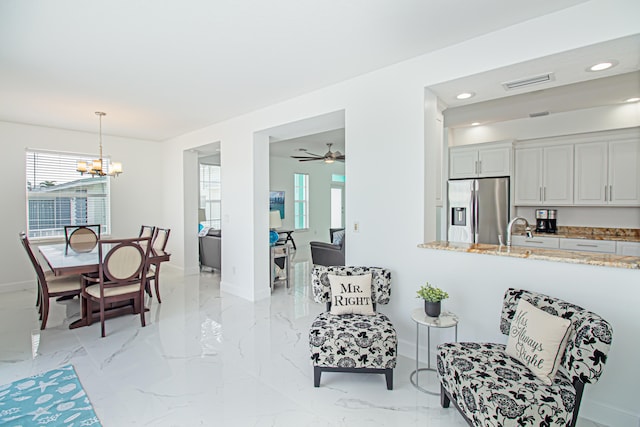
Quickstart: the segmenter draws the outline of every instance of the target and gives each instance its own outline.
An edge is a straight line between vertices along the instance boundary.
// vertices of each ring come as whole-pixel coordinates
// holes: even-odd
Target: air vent
[[[530,113],[529,116],[530,117],[532,118],[545,116],[549,115],[549,112],[547,111],[544,111],[540,112]]]
[[[528,86],[533,85],[549,82],[555,80],[554,73],[546,73],[538,76],[521,79],[503,83],[502,84],[505,90],[510,90],[517,89]]]

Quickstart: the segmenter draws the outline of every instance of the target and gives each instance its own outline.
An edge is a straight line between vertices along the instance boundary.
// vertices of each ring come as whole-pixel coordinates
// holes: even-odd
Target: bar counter
[[[436,241],[432,242],[420,244],[417,247],[428,249],[442,250],[500,256],[523,258],[529,259],[601,266],[617,268],[636,269],[640,269],[640,257],[624,256],[611,254],[588,252],[578,252],[555,249],[548,249],[514,246],[511,247],[487,244],[454,243],[450,242]]]

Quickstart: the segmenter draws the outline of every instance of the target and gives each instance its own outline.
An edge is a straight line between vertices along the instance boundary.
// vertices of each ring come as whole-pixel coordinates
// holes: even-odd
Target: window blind
[[[81,175],[76,170],[78,160],[89,160],[96,156],[27,149],[26,154],[27,227],[29,238],[64,236],[64,225],[101,224],[103,234],[110,234],[110,182],[108,177],[91,177],[91,175]]]

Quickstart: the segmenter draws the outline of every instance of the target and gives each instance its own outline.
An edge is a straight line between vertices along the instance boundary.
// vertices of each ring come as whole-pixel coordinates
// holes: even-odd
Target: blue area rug
[[[80,383],[72,365],[66,366],[0,386],[0,426],[24,427],[31,426],[45,426],[49,427],[58,426],[74,427],[79,426],[101,426],[101,425],[86,394]]]

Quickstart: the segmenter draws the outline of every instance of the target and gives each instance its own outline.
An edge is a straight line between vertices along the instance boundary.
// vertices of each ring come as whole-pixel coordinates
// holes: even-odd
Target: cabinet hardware
[[[546,201],[546,187],[543,187],[543,196],[542,200],[543,202]]]
[[[474,173],[476,173],[477,175],[478,171],[478,162],[477,159],[474,163]]]
[[[541,186],[539,189],[539,197],[541,201],[543,201],[542,188]]]
[[[609,201],[613,201],[612,186],[613,185],[609,185]]]
[[[581,247],[588,247],[597,248],[598,246],[599,245],[591,244],[576,244],[576,246]]]
[[[608,199],[607,195],[607,191],[608,189],[606,184],[604,187],[604,200],[606,203]]]
[[[482,161],[480,161],[482,160],[478,161],[478,173],[482,173]]]

